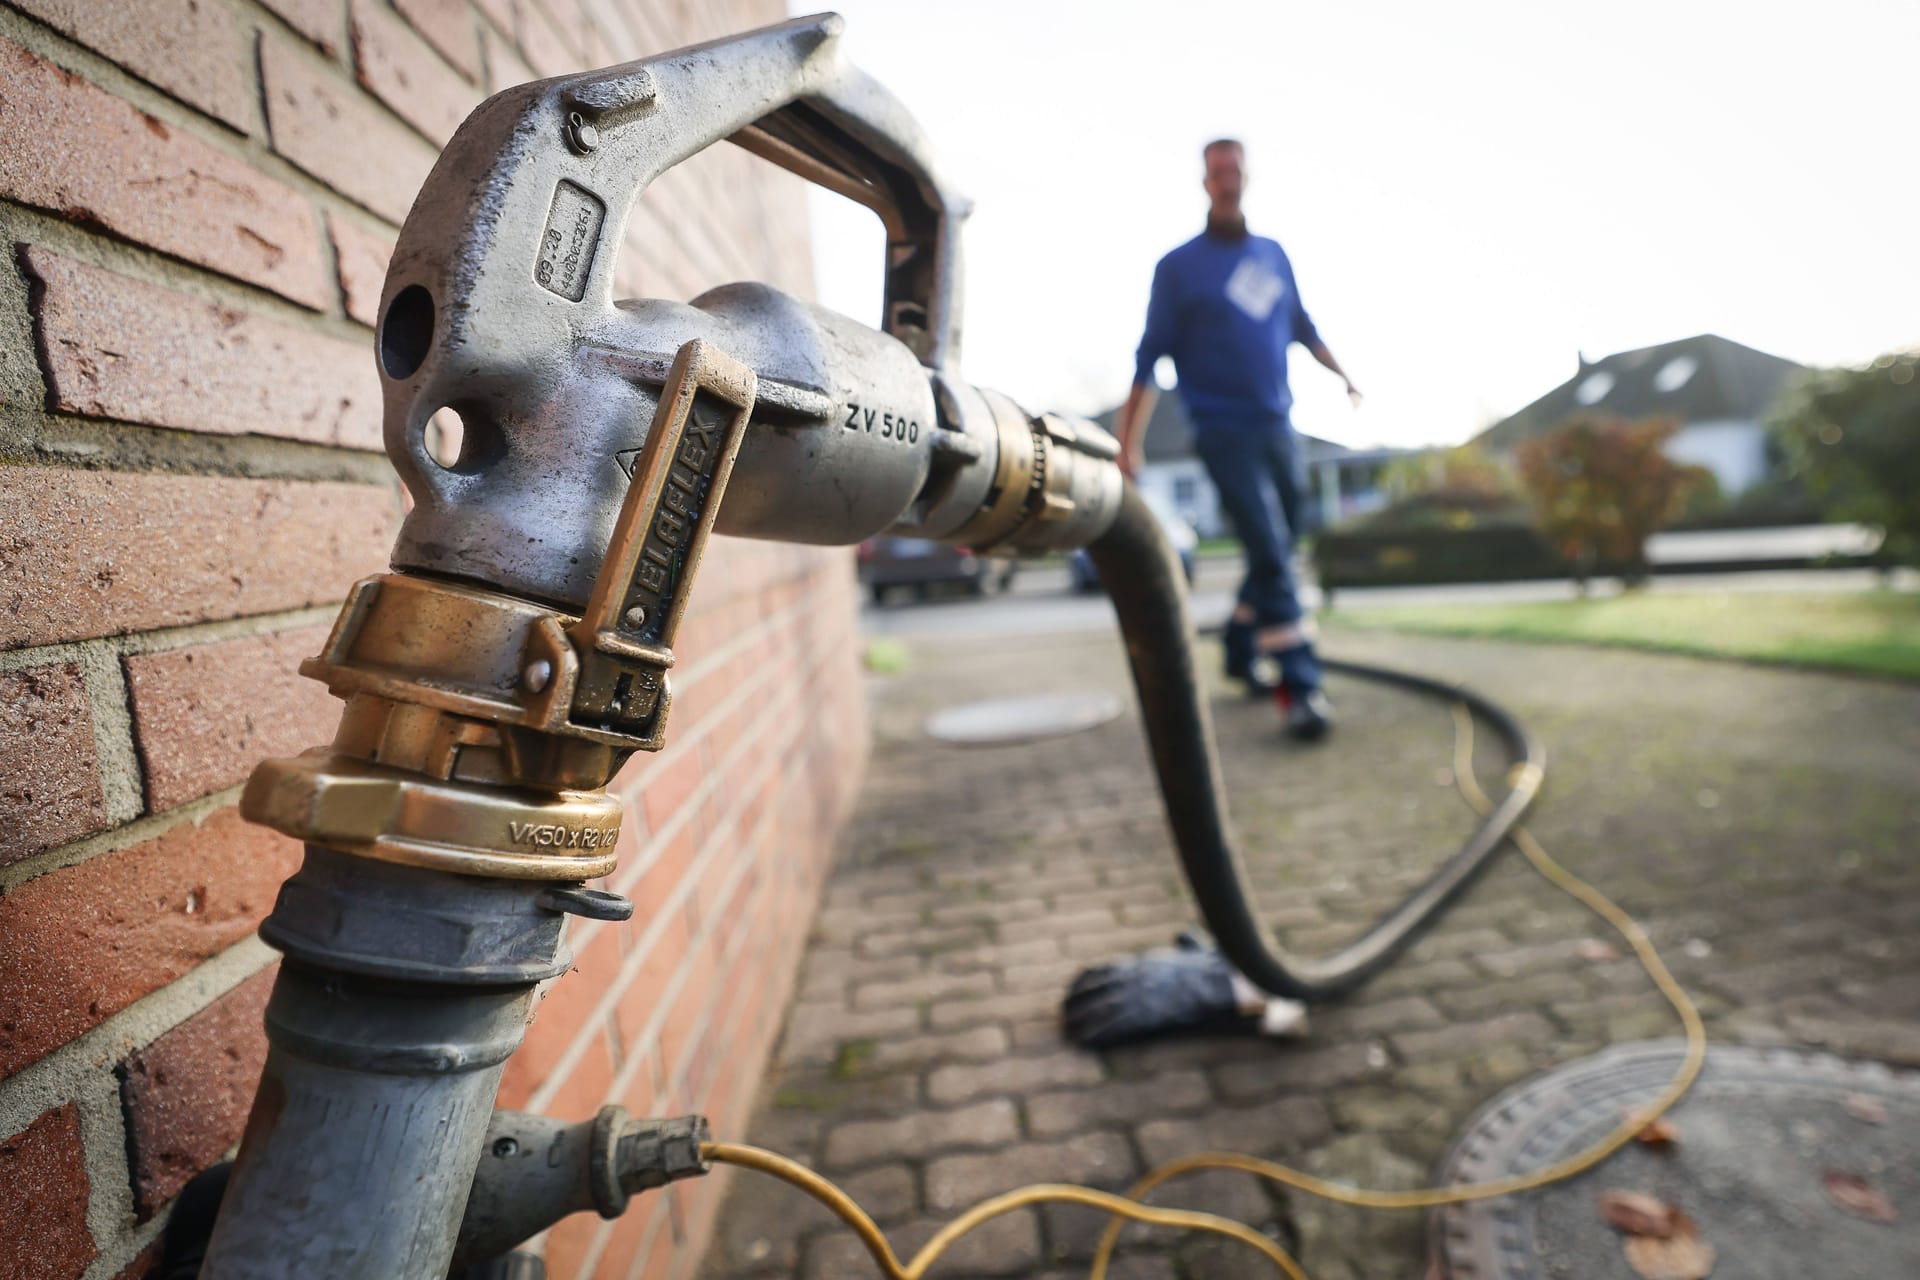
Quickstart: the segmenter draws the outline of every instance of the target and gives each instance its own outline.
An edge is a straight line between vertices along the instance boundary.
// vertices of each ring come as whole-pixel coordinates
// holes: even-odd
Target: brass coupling
[[[587,880],[608,874],[615,866],[623,805],[605,790],[542,794],[432,778],[327,752],[313,752],[297,757],[266,760],[254,771],[242,795],[241,812],[250,820],[341,852],[450,872],[514,879]]]
[[[1118,509],[1123,482],[1117,465],[1118,441],[1093,422],[1057,414],[1030,415],[1007,396],[981,387],[976,391],[989,409],[997,446],[996,472],[980,509],[953,537],[978,550],[1009,550],[1022,553],[1067,549],[1084,545],[1110,524]]]
[[[241,799],[243,816],[289,835],[351,854],[463,874],[536,880],[584,880],[608,874],[616,863],[623,804],[604,788],[630,754],[664,746],[675,638],[758,387],[752,370],[699,339],[677,354],[590,596],[580,615],[473,585],[405,573],[382,574],[355,584],[320,655],[301,663],[302,674],[322,681],[347,704],[332,749],[264,761],[254,770]]]

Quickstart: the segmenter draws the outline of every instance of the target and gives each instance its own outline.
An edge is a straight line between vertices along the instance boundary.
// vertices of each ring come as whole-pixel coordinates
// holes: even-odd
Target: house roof
[[[1147,425],[1142,447],[1146,460],[1151,463],[1184,460],[1195,456],[1192,441],[1192,427],[1178,393],[1160,392]],[[1304,446],[1304,460],[1310,462],[1351,453],[1346,446],[1303,433],[1297,433]],[[1094,420],[1111,432],[1116,429],[1119,405],[1098,415]]]
[[[1496,450],[1510,449],[1522,439],[1552,428],[1581,411],[1602,412],[1629,418],[1668,414],[1685,422],[1716,420],[1758,421],[1788,376],[1803,368],[1796,363],[1712,334],[1706,334],[1612,355],[1590,363],[1583,358],[1575,376],[1477,436],[1475,442]]]

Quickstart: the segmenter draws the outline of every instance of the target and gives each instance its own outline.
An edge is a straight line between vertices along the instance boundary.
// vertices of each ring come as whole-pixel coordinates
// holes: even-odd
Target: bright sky
[[[947,172],[976,203],[966,236],[964,372],[1034,407],[1096,412],[1125,394],[1154,261],[1202,226],[1199,144],[1223,133],[1248,142],[1250,225],[1286,246],[1319,329],[1369,398],[1356,414],[1333,378],[1295,348],[1296,426],[1350,444],[1456,442],[1572,376],[1577,350],[1596,356],[1708,331],[1806,363],[1860,363],[1887,349],[1920,343],[1920,168],[1912,148],[1920,101],[1920,4],[1914,0],[1521,2],[1229,3],[1222,0],[844,0],[849,53],[909,104],[936,144]],[[870,213],[821,192],[814,206],[819,293],[826,304],[865,320],[878,314],[881,233]]]

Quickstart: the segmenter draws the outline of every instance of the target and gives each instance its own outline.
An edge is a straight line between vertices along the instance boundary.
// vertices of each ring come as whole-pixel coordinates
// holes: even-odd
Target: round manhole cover
[[[925,732],[935,740],[966,745],[985,745],[1029,741],[1081,732],[1112,721],[1122,712],[1119,699],[1105,692],[988,700],[952,706],[931,715],[925,723]]]
[[[1711,1275],[1745,1280],[1920,1277],[1920,1074],[1808,1051],[1714,1046],[1693,1089],[1670,1114],[1675,1141],[1658,1148],[1634,1142],[1595,1169],[1532,1193],[1434,1211],[1429,1224],[1438,1274],[1451,1280],[1637,1280],[1618,1233],[1603,1220],[1596,1204],[1601,1191],[1649,1193],[1685,1212],[1717,1256]],[[1581,1151],[1615,1127],[1627,1111],[1652,1099],[1672,1076],[1684,1052],[1679,1041],[1655,1041],[1615,1047],[1517,1085],[1482,1108],[1442,1161],[1437,1182],[1477,1182],[1538,1169]],[[1828,1186],[1831,1177],[1859,1179],[1899,1215],[1891,1224],[1843,1211]]]

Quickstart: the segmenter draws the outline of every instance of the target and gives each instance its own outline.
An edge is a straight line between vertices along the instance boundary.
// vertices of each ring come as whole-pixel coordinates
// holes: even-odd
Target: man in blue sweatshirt
[[[1225,637],[1227,673],[1257,694],[1273,692],[1294,737],[1321,738],[1332,723],[1319,668],[1290,566],[1291,539],[1302,529],[1303,508],[1295,437],[1289,421],[1288,347],[1296,341],[1342,380],[1356,405],[1360,394],[1319,335],[1301,301],[1290,261],[1277,241],[1249,234],[1240,207],[1245,184],[1244,148],[1238,141],[1222,138],[1204,147],[1205,188],[1211,203],[1206,231],[1162,257],[1155,271],[1145,331],[1138,349],[1134,384],[1117,422],[1123,470],[1137,474],[1145,429],[1157,391],[1153,370],[1160,357],[1172,356],[1178,377],[1178,390],[1195,430],[1194,444],[1245,547],[1246,573]]]

